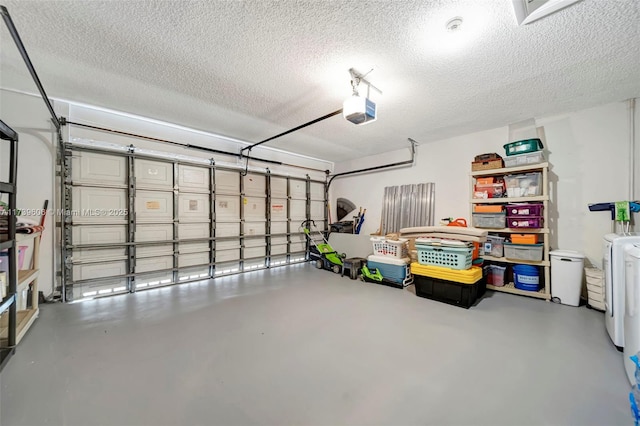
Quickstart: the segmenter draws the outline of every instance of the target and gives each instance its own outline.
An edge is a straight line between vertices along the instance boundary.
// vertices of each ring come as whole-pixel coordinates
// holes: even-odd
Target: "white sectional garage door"
[[[324,182],[259,173],[243,174],[237,170],[138,155],[130,152],[106,152],[99,149],[67,144],[65,163],[65,208],[70,212],[63,226],[66,264],[64,279],[66,299],[69,301],[135,291],[182,282],[206,279],[222,275],[272,267],[306,260],[307,243],[300,227],[304,220],[313,219],[320,230],[327,229]]]

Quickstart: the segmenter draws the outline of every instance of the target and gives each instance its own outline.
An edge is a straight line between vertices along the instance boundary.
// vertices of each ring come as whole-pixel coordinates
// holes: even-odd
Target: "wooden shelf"
[[[549,166],[548,162],[543,162],[545,163],[541,163],[505,168],[493,169],[477,171],[471,171],[471,177],[486,176],[505,175],[522,172],[539,170]]]
[[[33,323],[39,315],[39,309],[35,309],[31,309],[23,310],[17,312],[16,342],[19,343]],[[8,318],[3,317],[0,321],[0,340],[4,340],[8,338]]]
[[[549,206],[550,202],[548,176],[549,162],[525,165],[514,167],[474,171],[470,172],[470,194],[474,195],[476,182],[479,177],[497,177],[514,174],[522,174],[530,172],[540,172],[540,195],[533,196],[478,199],[474,198],[470,199],[471,215],[475,213],[475,206],[480,204],[497,205],[506,205],[510,203],[524,203],[537,202],[543,205],[542,215],[544,228],[535,229],[519,228],[482,228],[490,233],[497,234],[537,234],[541,236],[537,239],[544,247],[544,260],[538,261],[515,260],[504,257],[496,257],[488,255],[481,256],[485,261],[506,264],[521,264],[539,267],[540,282],[544,285],[540,291],[534,292],[517,289],[513,283],[509,283],[504,286],[498,287],[487,285],[487,289],[496,291],[541,299],[550,300],[550,262],[548,258],[550,233],[549,224]],[[509,222],[504,222],[503,226]]]
[[[497,257],[486,255],[483,256],[481,256],[484,260],[491,261],[507,263],[514,264],[523,264],[537,266],[550,266],[550,261],[538,261],[518,260],[508,259],[504,257]]]
[[[469,201],[473,204],[485,204],[514,203],[537,202],[548,201],[549,197],[546,195],[539,195],[541,196],[519,197],[494,198],[480,199],[472,199]]]
[[[35,269],[31,269],[27,270],[18,270],[18,278],[17,291],[20,292],[32,282],[39,276],[39,270]]]
[[[486,287],[489,290],[519,295],[537,298],[546,300],[550,300],[551,298],[550,294],[545,294],[543,289],[537,292],[531,291],[522,290],[515,288],[514,283],[508,283],[503,286],[495,286],[487,284]]]

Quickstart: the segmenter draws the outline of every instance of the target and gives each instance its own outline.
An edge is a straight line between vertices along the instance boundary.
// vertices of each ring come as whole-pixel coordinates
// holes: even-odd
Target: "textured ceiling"
[[[270,146],[336,162],[405,147],[407,136],[423,143],[537,117],[640,96],[640,3],[636,0],[585,0],[532,24],[517,27],[511,0],[333,1],[17,1],[5,1],[49,95],[142,115],[254,142],[259,141],[340,108],[351,91],[348,69],[353,67],[362,72],[375,69],[367,78],[384,92],[370,94],[378,106],[378,121],[358,127],[337,116],[272,142]],[[35,91],[4,26],[1,33],[1,85],[18,89]],[[443,24],[453,16],[463,16],[464,22],[460,32],[447,33]]]

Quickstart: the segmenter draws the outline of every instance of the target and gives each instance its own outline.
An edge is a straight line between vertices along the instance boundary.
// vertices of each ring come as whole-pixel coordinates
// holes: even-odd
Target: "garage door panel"
[[[293,222],[298,222],[302,221],[306,219],[306,200],[290,200],[290,206],[291,210],[290,213],[290,217]]]
[[[271,183],[271,196],[275,198],[287,198],[287,179],[282,177],[271,177],[270,181]]]
[[[180,254],[178,257],[178,268],[184,268],[192,266],[201,266],[209,263],[209,252],[201,253]]]
[[[72,242],[74,245],[81,244],[96,244],[119,243],[126,243],[127,237],[127,225],[79,225],[72,228]]]
[[[137,189],[154,189],[170,191],[173,190],[174,183],[173,178],[173,163],[169,163],[142,159],[136,159],[134,165],[135,169],[136,185]]]
[[[178,250],[180,254],[190,253],[194,253],[209,252],[210,248],[208,242],[194,242],[190,243],[180,243],[178,246]]]
[[[313,200],[324,200],[325,196],[324,189],[324,185],[320,183],[311,182],[310,185],[310,199]]]
[[[294,253],[301,252],[306,250],[306,243],[300,243],[302,242],[293,243],[293,241],[290,245],[290,253]]]
[[[173,256],[162,256],[158,257],[153,257],[142,259],[137,259],[135,269],[136,273],[142,273],[151,272],[169,269],[173,269]]]
[[[157,273],[145,273],[135,277],[135,284],[136,290],[143,290],[156,287],[158,286],[171,284],[173,281],[173,272],[161,272]]]
[[[284,221],[285,222],[271,222],[271,230],[270,232],[272,235],[277,234],[286,234],[287,232],[288,222]]]
[[[173,221],[173,192],[147,191],[137,191],[135,203],[136,211],[136,221],[140,223],[143,222],[169,222]]]
[[[244,216],[245,220],[259,220],[263,221],[266,220],[266,198],[250,197],[244,197]]]
[[[210,238],[210,227],[209,223],[182,223],[178,225],[178,234],[180,240],[188,239],[205,238]]]
[[[245,259],[264,257],[266,256],[266,246],[262,246],[258,247],[246,247],[244,248],[243,257]]]
[[[210,203],[208,194],[198,194],[192,193],[186,194],[180,193],[178,198],[179,204],[178,218],[180,222],[209,222],[210,208]]]
[[[234,240],[230,240],[216,241],[215,249],[217,251],[240,248],[241,244],[240,245],[240,240],[232,239]]]
[[[126,158],[112,155],[79,151],[72,154],[72,167],[71,174],[73,185],[88,185],[105,186],[126,187],[128,170]]]
[[[289,236],[291,243],[305,243],[307,238],[305,234],[294,234]],[[315,239],[319,239],[319,235],[315,234],[316,235],[312,234],[313,235],[315,241]]]
[[[234,223],[215,223],[215,232],[216,238],[240,236],[240,222]]]
[[[134,238],[136,242],[170,241],[173,240],[173,224],[137,224],[135,229]]]
[[[203,266],[199,267],[195,267],[183,269],[178,272],[179,281],[205,280],[211,277],[210,272],[209,266]]]
[[[72,266],[73,280],[76,281],[95,279],[123,275],[127,275],[127,270],[126,261],[113,261],[109,262],[105,262],[85,264],[76,265]]]
[[[127,260],[127,251],[126,247],[121,247],[119,248],[97,249],[76,249],[72,250],[72,261],[74,264],[79,263],[86,263],[113,260]]]
[[[244,222],[244,236],[259,235],[266,235],[266,222],[260,221],[262,222]]]
[[[272,256],[270,260],[270,264],[271,266],[275,266],[284,265],[288,263],[286,254],[282,255]],[[286,250],[286,245],[285,247],[285,252]]]
[[[239,272],[239,264],[236,260],[231,262],[226,262],[216,263],[215,270],[215,275],[226,275],[235,273]]]
[[[307,199],[306,192],[306,181],[294,179],[289,179],[290,191],[290,197],[293,199]]]
[[[285,254],[287,253],[287,245],[286,243],[284,244],[280,244],[272,245],[271,248],[271,254],[272,256],[276,255]]]
[[[88,298],[120,294],[128,292],[127,281],[126,279],[118,279],[112,280],[98,281],[94,283],[79,285],[74,285],[72,290],[73,300],[79,300],[84,298]]]
[[[281,236],[283,237],[271,237],[271,244],[274,245],[288,244],[288,238],[285,236]]]
[[[287,199],[273,198],[270,204],[270,208],[271,220],[274,221],[283,220],[287,220],[288,216],[287,205]]]
[[[232,194],[240,194],[240,174],[237,172],[222,170],[215,170],[215,193]]]
[[[244,239],[244,243],[245,247],[254,247],[265,246],[266,244],[265,237],[255,237],[253,238],[246,238]]]
[[[136,258],[146,258],[151,257],[162,256],[173,255],[173,244],[162,244],[158,245],[154,245],[138,246],[136,249]]]
[[[72,223],[126,223],[127,219],[128,204],[126,190],[122,189],[89,187],[72,187]]]
[[[319,219],[324,220],[325,214],[325,206],[324,201],[311,201],[310,204],[310,215],[311,219],[317,220]]]
[[[232,249],[228,250],[222,249],[216,249],[215,254],[215,260],[216,264],[223,262],[231,261],[240,259],[240,248],[236,249]]]
[[[179,174],[178,179],[179,191],[184,192],[209,193],[210,173],[210,169],[206,168],[184,165],[180,164],[178,167]]]
[[[243,190],[246,195],[262,196],[266,196],[266,176],[257,174],[250,173],[243,177]]]
[[[223,196],[217,195],[215,203],[215,215],[216,221],[222,222],[229,221],[233,221],[240,220],[240,198],[237,196],[221,195]]]

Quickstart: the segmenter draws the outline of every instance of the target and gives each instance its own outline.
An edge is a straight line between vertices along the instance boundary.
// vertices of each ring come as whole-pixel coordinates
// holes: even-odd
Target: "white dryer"
[[[624,322],[625,300],[625,280],[624,253],[625,247],[640,243],[640,234],[636,233],[624,233],[622,234],[606,234],[604,239],[603,267],[605,278],[605,320],[606,328],[612,341],[618,350],[622,351],[624,344]]]
[[[634,355],[640,351],[640,244],[635,244],[625,249],[625,271],[626,293],[626,305],[624,323],[624,355],[623,360],[626,372],[629,380],[632,385],[636,385],[635,374],[635,364],[631,361],[630,356]]]

